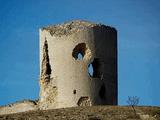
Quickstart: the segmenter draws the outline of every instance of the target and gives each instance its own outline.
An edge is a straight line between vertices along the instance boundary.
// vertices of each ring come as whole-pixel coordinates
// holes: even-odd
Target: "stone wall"
[[[0,109],[0,115],[7,114],[16,113],[20,112],[24,112],[32,110],[37,110],[38,109],[37,102],[29,100],[24,100],[26,101],[22,101],[11,104],[5,106],[1,106]]]
[[[40,29],[40,71],[41,75],[40,84],[40,100],[39,104],[41,109],[59,108],[68,107],[79,106],[78,101],[82,98],[88,98],[90,105],[104,105],[102,104],[117,105],[117,32],[114,28],[100,24],[96,24],[85,21],[72,21],[64,24],[51,26]],[[93,76],[89,75],[88,71],[88,67],[91,63],[94,69]],[[82,53],[82,60],[78,60],[78,53]],[[47,72],[49,68],[49,72]]]

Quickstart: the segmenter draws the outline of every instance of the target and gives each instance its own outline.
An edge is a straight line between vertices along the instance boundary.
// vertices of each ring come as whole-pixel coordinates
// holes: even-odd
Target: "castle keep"
[[[65,24],[51,26],[40,29],[40,71],[41,75],[40,82],[40,95],[39,104],[41,109],[56,108],[79,106],[105,105],[117,105],[117,33],[115,29],[111,27],[99,24],[96,24],[85,21],[72,21]],[[88,71],[88,68],[91,64],[93,68],[93,72],[92,76]],[[82,59],[78,59],[79,54],[81,53]]]
[[[117,33],[116,29],[105,25],[92,23],[85,21],[76,20],[67,23],[45,27],[40,29],[40,78],[39,82],[40,86],[40,95],[39,100],[35,101],[24,101],[0,107],[0,115],[5,114],[21,112],[32,110],[43,109],[50,109],[80,106],[105,105],[117,105],[117,96],[118,98],[117,87]],[[91,67],[93,69],[91,74],[90,70],[91,72]]]

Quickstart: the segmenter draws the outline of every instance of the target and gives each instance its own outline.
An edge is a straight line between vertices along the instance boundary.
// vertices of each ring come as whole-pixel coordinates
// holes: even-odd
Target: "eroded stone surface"
[[[115,29],[111,27],[100,24],[91,23],[86,21],[75,20],[64,24],[56,25],[45,27],[40,30],[40,67],[41,71],[40,88],[40,99],[39,104],[41,109],[60,108],[79,106],[102,105],[117,105],[117,33]],[[93,76],[88,75],[88,64],[92,63],[94,70]],[[51,68],[51,72],[47,73],[47,66],[47,62]],[[83,58],[81,60],[77,59],[79,53],[81,53]],[[106,90],[100,88],[103,82],[104,86],[102,88],[106,88]],[[88,98],[79,99],[84,96],[87,96]],[[72,92],[76,89],[76,93]],[[43,57],[47,55],[49,57]],[[45,46],[47,42],[47,47]],[[103,76],[103,79],[100,77]],[[48,50],[44,50],[47,48]]]
[[[46,86],[42,86],[45,88],[41,88],[42,90],[41,96],[42,96],[39,102],[39,108],[42,109],[48,109],[53,108],[56,106],[54,104],[56,103],[55,99],[57,95],[57,87],[55,86],[51,86],[53,85],[49,84]]]
[[[45,80],[43,81],[45,82],[50,80],[51,68],[49,61],[48,49],[48,45],[47,40],[45,40],[43,48],[43,56],[41,68],[42,68],[41,71],[41,80]]]
[[[97,24],[82,20],[73,20],[75,21],[67,22],[63,24],[54,25],[46,27],[43,27],[42,30],[46,30],[49,31],[52,36],[54,35],[55,36],[59,36],[66,35],[66,36],[71,34],[74,33],[84,30],[95,27],[96,26],[103,26],[102,24]],[[104,26],[106,27],[111,28],[110,26]]]
[[[41,90],[40,88],[40,93],[39,108],[42,109],[47,109],[54,106],[51,106],[55,104],[55,100],[57,93],[57,87],[52,83],[53,81],[54,80],[50,78],[51,73],[52,69],[51,71],[51,66],[49,60],[48,48],[48,44],[47,39],[45,39],[43,47],[43,56],[41,68],[41,73],[40,84]]]

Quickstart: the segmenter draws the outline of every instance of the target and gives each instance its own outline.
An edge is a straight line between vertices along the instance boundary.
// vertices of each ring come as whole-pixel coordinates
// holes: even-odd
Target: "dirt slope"
[[[136,112],[136,115],[132,107],[124,106],[123,107],[119,106],[94,106],[92,107],[79,107],[60,109],[49,110],[41,111],[43,110],[32,111],[15,114],[4,115],[0,116],[0,120],[160,120],[160,107],[137,107],[135,108]]]

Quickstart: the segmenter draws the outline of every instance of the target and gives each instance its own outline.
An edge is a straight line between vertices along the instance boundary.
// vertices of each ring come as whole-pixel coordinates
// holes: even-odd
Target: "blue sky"
[[[39,87],[38,83],[39,75],[39,33],[38,29],[47,25],[60,23],[76,19],[81,19],[113,26],[118,30],[118,86],[119,88],[118,95],[120,105],[125,105],[128,96],[138,96],[140,99],[140,105],[156,105],[160,106],[160,69],[159,71],[160,63],[160,53],[159,55],[160,47],[160,13],[159,15],[160,7],[160,0],[22,0],[1,0],[0,3],[0,75],[0,105],[2,105],[25,99],[37,99],[39,95]]]

